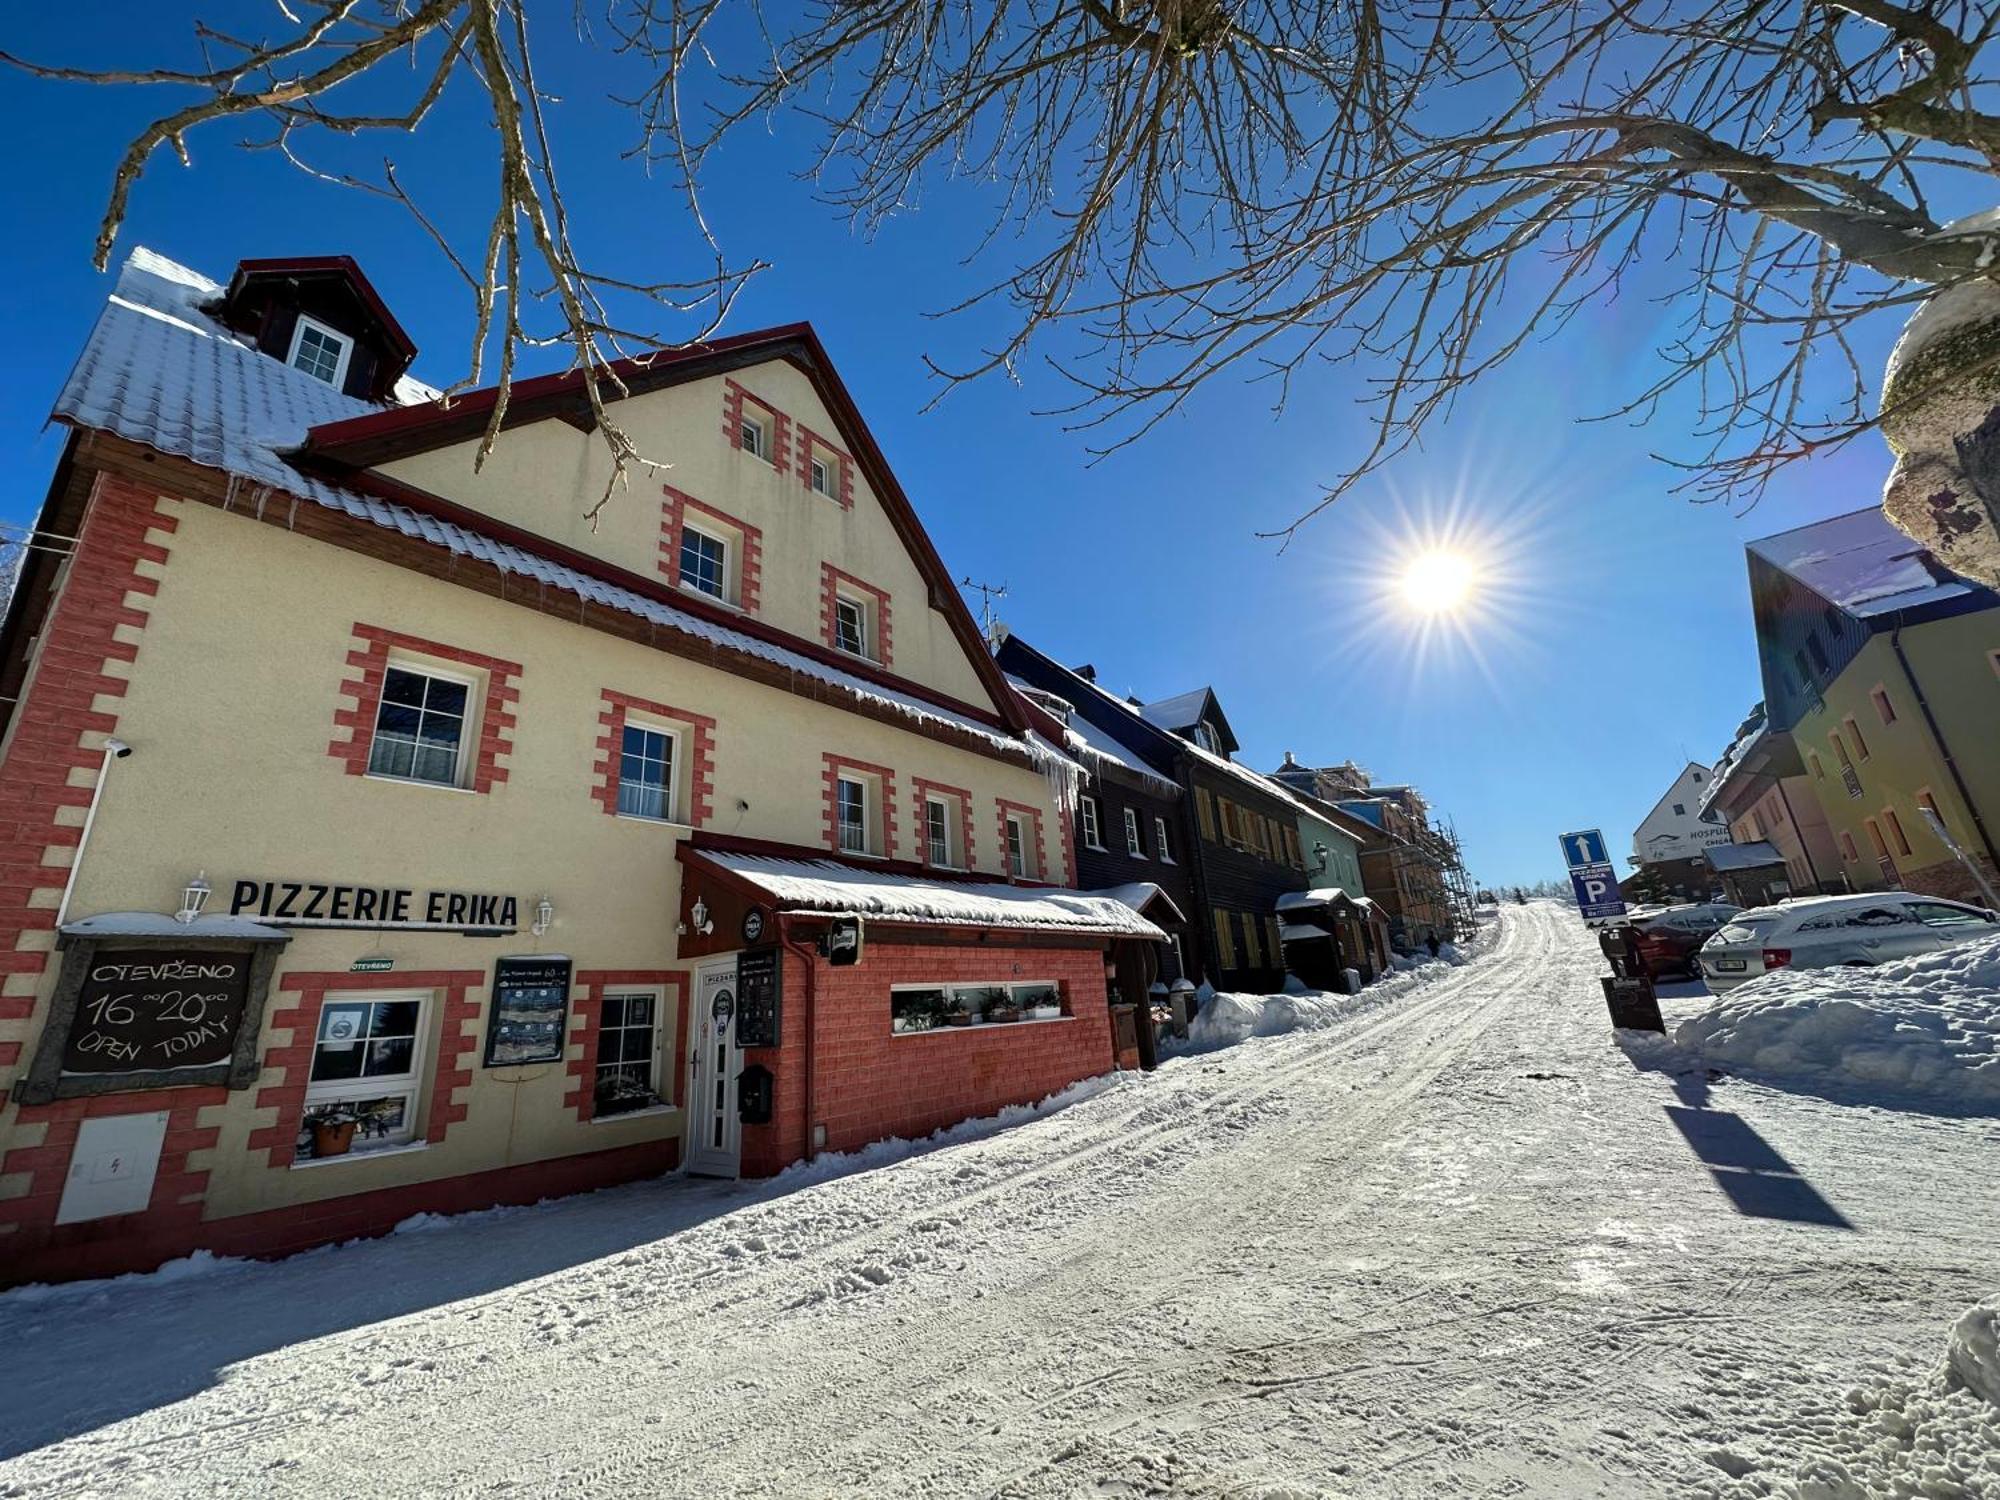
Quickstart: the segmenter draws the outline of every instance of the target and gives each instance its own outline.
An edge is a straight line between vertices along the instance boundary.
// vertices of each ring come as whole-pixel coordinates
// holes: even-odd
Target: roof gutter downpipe
[[[1890,645],[1962,801],[1967,809],[1988,859],[2000,869],[2000,853],[1945,736],[1900,642],[1903,625],[1900,611],[1890,637]]]
[[[65,922],[67,911],[94,823],[94,819],[107,781],[112,763],[131,754],[131,747],[122,739],[111,737],[106,739],[102,748],[103,758],[74,851],[55,919],[55,928],[59,933]]]

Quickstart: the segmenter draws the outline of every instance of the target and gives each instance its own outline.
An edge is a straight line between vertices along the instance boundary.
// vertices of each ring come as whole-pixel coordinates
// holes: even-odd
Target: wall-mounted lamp
[[[554,915],[554,907],[551,899],[545,894],[536,902],[534,922],[530,925],[532,934],[539,937],[547,932],[552,924]]]
[[[183,924],[192,924],[202,913],[212,890],[203,871],[186,884],[183,890],[180,908],[174,919]]]
[[[710,917],[709,909],[702,898],[697,897],[690,914],[696,931],[705,936],[713,933],[714,925]]]

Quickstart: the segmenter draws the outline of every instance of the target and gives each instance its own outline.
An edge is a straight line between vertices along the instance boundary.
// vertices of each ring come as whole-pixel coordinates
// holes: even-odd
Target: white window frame
[[[386,662],[382,693],[377,698],[374,721],[369,727],[368,769],[365,774],[372,779],[411,785],[461,790],[466,787],[469,746],[476,740],[483,717],[483,681],[477,675],[439,668],[420,658],[392,655]],[[461,733],[450,781],[438,780],[414,775],[404,776],[374,769],[375,742],[379,735],[389,670],[456,683],[466,688],[466,707],[461,719]]]
[[[333,377],[328,383],[332,389],[343,390],[355,342],[353,337],[303,314],[298,314],[285,360],[287,366],[318,380],[319,376],[295,363],[305,332],[309,328],[321,337],[339,344],[339,352]]]
[[[1033,860],[1030,850],[1030,823],[1024,814],[1010,811],[1005,816],[1006,847],[1004,854],[1009,873],[1016,879],[1035,878],[1032,871]]]
[[[1155,815],[1153,820],[1158,857],[1162,863],[1171,864],[1176,862],[1172,856],[1166,821],[1164,817]]]
[[[871,619],[868,601],[848,592],[836,590],[834,603],[835,615],[834,645],[836,649],[866,660],[873,660]],[[847,647],[842,641],[841,614],[843,606],[853,610],[859,649]]]
[[[961,861],[955,857],[954,845],[953,810],[950,798],[936,793],[926,793],[924,797],[925,826],[923,832],[926,854],[931,865],[943,868],[961,868]],[[943,856],[938,856],[931,821],[933,808],[941,813],[943,844]]]
[[[661,1099],[661,1104],[599,1115],[596,1111],[595,1092],[604,1067],[624,1067],[627,1063],[605,1064],[602,1060],[602,1039],[606,1029],[603,1025],[601,1002],[597,1030],[598,1049],[593,1064],[591,1081],[593,1119],[617,1120],[669,1106],[661,1094],[666,1033],[666,1000],[664,986],[638,984],[610,986],[606,989],[603,999],[647,997],[653,1002],[652,1047],[646,1059],[647,1071],[646,1087]],[[633,1028],[622,1026],[616,1029],[622,1032]]]
[[[835,797],[835,844],[838,852],[851,855],[871,855],[876,853],[874,808],[877,797],[867,777],[840,769],[836,772]],[[842,792],[849,786],[859,788],[861,843],[859,848],[850,848],[846,841],[847,830],[850,825],[843,814],[846,803]]]
[[[662,736],[669,745],[668,778],[664,791],[665,811],[659,816],[626,810],[621,806],[614,806],[615,816],[650,823],[680,824],[680,788],[683,777],[684,735],[680,727],[644,717],[629,714],[620,728],[620,743],[613,751],[619,758],[619,791],[618,802],[622,803],[625,780],[623,772],[624,731],[634,729]]]
[[[1212,753],[1220,754],[1219,739],[1207,721],[1203,720],[1197,722],[1193,727],[1193,739],[1198,746]]]
[[[1079,796],[1079,828],[1085,848],[1104,853],[1105,847],[1102,842],[1099,802],[1096,797],[1085,794]]]
[[[706,527],[682,520],[681,555],[675,558],[677,579],[683,588],[720,603],[734,603],[734,588],[732,582],[735,548],[730,539]],[[683,560],[689,535],[714,544],[721,552],[718,587],[713,591],[691,581]]]
[[[1127,853],[1131,858],[1146,859],[1140,820],[1136,809],[1128,806],[1122,809]]]
[[[771,424],[768,417],[753,413],[747,406],[739,412],[739,430],[738,439],[741,450],[768,464],[775,462],[771,456],[772,440]]]
[[[832,461],[815,453],[809,457],[808,477],[809,489],[825,498],[837,499],[835,470]]]
[[[359,1156],[416,1143],[423,1135],[434,994],[427,990],[399,991],[364,991],[327,992],[315,1023],[305,1064],[306,1086],[302,1111],[309,1112],[316,1106],[353,1102],[399,1094],[409,1097],[403,1131],[378,1143],[362,1143],[358,1133],[353,1154]],[[408,1073],[316,1082],[310,1077],[320,1046],[320,1027],[329,1011],[344,1005],[414,1002],[419,1006]],[[368,1044],[364,1037],[353,1044],[364,1047]],[[308,1156],[304,1161],[322,1160]]]

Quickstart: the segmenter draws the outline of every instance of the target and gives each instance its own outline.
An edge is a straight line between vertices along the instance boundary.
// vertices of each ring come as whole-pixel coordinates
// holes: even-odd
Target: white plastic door
[[[743,1058],[735,1043],[735,962],[733,958],[701,966],[696,970],[696,999],[691,1040],[693,1084],[690,1092],[688,1170],[693,1175],[734,1178],[740,1169],[740,1123],[736,1096]]]

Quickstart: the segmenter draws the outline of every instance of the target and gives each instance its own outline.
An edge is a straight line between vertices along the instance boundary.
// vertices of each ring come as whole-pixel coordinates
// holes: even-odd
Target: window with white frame
[[[1028,822],[1020,813],[1009,813],[1005,819],[1007,868],[1015,878],[1028,878],[1033,874]]]
[[[868,610],[864,602],[850,595],[837,594],[835,600],[835,643],[839,650],[865,657],[870,655],[870,633],[868,629]]]
[[[352,1124],[351,1150],[360,1151],[407,1143],[416,1137],[425,1046],[425,995],[329,996],[322,1005],[310,1066],[297,1155],[309,1159],[315,1150],[316,1126]]]
[[[816,454],[811,457],[809,466],[810,486],[813,491],[827,498],[837,498],[833,466],[824,458]]]
[[[891,1030],[897,1034],[928,1032],[942,1028],[1055,1020],[1064,1018],[1059,985],[1046,981],[1017,982],[912,984],[890,988]]]
[[[746,412],[739,419],[739,439],[742,450],[768,462],[771,457],[771,446],[769,428],[764,419]]]
[[[1142,859],[1146,857],[1139,816],[1136,810],[1127,806],[1123,811],[1124,832],[1127,851],[1130,856]]]
[[[659,1105],[657,1070],[660,998],[656,992],[607,993],[601,1001],[593,1095],[593,1115],[600,1118]]]
[[[927,793],[924,806],[927,861],[934,866],[958,867],[962,861],[956,855],[951,804],[943,797]]]
[[[865,854],[871,852],[868,784],[861,779],[841,774],[836,780],[836,821],[838,846],[841,852]]]
[[[343,386],[352,350],[352,341],[346,336],[302,314],[296,324],[286,363],[338,389]]]
[[[1193,737],[1196,744],[1212,753],[1220,753],[1220,742],[1212,727],[1207,721],[1203,720],[1193,725]]]
[[[1084,845],[1089,849],[1102,851],[1104,847],[1102,843],[1098,802],[1095,797],[1084,795],[1079,797],[1079,826]]]
[[[676,809],[674,782],[676,737],[670,730],[628,721],[622,730],[617,805],[619,815],[667,821],[672,820]]]
[[[369,774],[453,786],[461,781],[466,725],[474,698],[472,682],[427,669],[393,664],[386,669],[370,751]]]
[[[1157,856],[1164,863],[1173,863],[1166,822],[1163,817],[1155,816],[1153,820]]]
[[[718,599],[727,600],[729,586],[728,545],[724,539],[683,523],[679,561],[680,582],[684,585]]]

